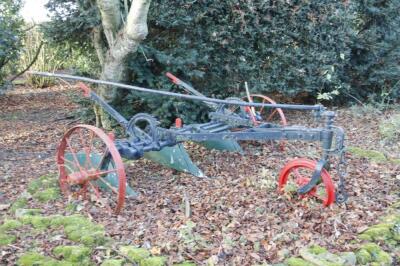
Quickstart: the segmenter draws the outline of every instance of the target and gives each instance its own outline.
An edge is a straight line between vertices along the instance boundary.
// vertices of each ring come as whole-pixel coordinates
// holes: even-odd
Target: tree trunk
[[[102,56],[101,50],[98,43],[99,37],[94,34],[94,41],[99,60],[103,61],[102,66],[102,71],[100,79],[117,82],[127,82],[128,73],[127,60],[129,54],[136,52],[141,41],[145,39],[148,33],[147,22],[147,15],[151,0],[137,0],[133,1],[129,10],[126,20],[126,24],[121,26],[122,23],[120,19],[122,15],[119,6],[119,0],[98,0],[98,5],[102,18],[102,24],[109,48],[105,56]],[[106,102],[110,103],[116,100],[120,95],[119,90],[115,88],[111,88],[107,86],[101,86],[98,91],[100,95]],[[95,106],[96,120],[96,124],[106,129],[111,129],[112,125],[110,117],[104,111]]]
[[[103,65],[101,74],[100,79],[105,80],[119,82],[123,83],[127,82],[127,76],[128,70],[125,58],[109,58],[107,57]],[[120,89],[114,88],[107,86],[100,86],[98,91],[100,95],[106,102],[110,103],[118,99],[120,95]],[[106,129],[110,130],[112,127],[112,122],[111,117],[100,108],[97,108],[96,113],[96,124]]]

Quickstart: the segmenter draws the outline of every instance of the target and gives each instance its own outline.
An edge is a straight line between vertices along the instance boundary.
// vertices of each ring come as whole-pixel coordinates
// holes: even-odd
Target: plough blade
[[[179,143],[177,145],[170,147],[165,147],[160,151],[156,151],[146,152],[144,156],[145,158],[171,168],[181,171],[186,172],[198,177],[205,177],[204,173],[193,163],[185,149],[183,145]]]
[[[76,155],[80,165],[83,166],[88,163],[94,166],[98,166],[102,157],[100,154],[94,153],[90,153],[90,162],[87,162],[86,153],[82,152],[78,152]],[[107,175],[102,177],[108,184],[117,189],[118,189],[118,178],[116,173],[108,173]],[[67,171],[70,173],[79,171],[79,169],[76,169],[75,165],[68,163],[68,161],[73,162],[74,158],[71,153],[65,153],[66,165]],[[127,183],[126,188],[126,195],[129,197],[135,197],[138,195]],[[96,180],[95,181],[101,189],[106,190],[111,190],[105,183],[100,180]],[[112,169],[112,165],[102,166],[102,170],[108,170]]]
[[[234,140],[220,140],[216,141],[212,140],[208,140],[208,141],[201,142],[200,144],[208,149],[214,149],[222,151],[226,151],[243,153],[243,151],[240,145]]]

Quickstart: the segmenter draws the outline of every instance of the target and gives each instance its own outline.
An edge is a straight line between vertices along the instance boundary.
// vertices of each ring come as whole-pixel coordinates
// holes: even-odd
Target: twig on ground
[[[185,216],[186,218],[190,218],[191,216],[191,210],[189,197],[185,189],[184,193],[184,197],[183,200],[184,198],[185,212]]]

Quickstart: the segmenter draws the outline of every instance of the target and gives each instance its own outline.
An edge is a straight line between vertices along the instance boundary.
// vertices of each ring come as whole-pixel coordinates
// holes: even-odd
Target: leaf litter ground
[[[284,151],[280,151],[276,144],[248,142],[242,143],[245,154],[211,151],[192,143],[185,144],[193,160],[209,178],[198,178],[171,170],[146,160],[126,162],[127,173],[132,187],[141,194],[138,199],[128,201],[121,216],[110,216],[105,209],[86,202],[74,202],[82,214],[89,215],[95,222],[105,226],[107,234],[120,244],[131,244],[152,248],[169,257],[170,262],[180,261],[184,258],[200,263],[211,260],[219,264],[247,265],[264,262],[271,263],[281,261],[286,257],[297,253],[299,249],[312,243],[324,246],[334,252],[350,250],[358,233],[377,220],[397,198],[399,166],[392,163],[378,163],[348,154],[348,174],[346,186],[350,197],[348,204],[326,208],[304,201],[298,201],[276,193],[276,179],[285,162],[297,157],[318,158],[319,150],[317,143],[288,142]],[[0,97],[0,204],[5,206],[18,198],[30,181],[45,174],[56,173],[55,150],[64,131],[81,121],[72,119],[71,113],[78,108],[67,95],[67,88],[55,87],[43,89],[32,89],[21,87]],[[346,128],[348,145],[369,149],[377,149],[394,158],[399,158],[398,144],[388,145],[379,140],[378,126],[383,117],[389,116],[391,112],[385,113],[352,114],[350,109],[339,109],[337,124]],[[56,243],[69,243],[58,233],[54,231],[52,240],[45,234],[38,234],[28,240],[22,239],[7,247],[1,254],[11,264],[23,253],[30,249],[33,239],[36,245],[48,253]],[[69,214],[67,198],[49,203],[29,202],[29,207],[42,209],[45,214]],[[287,114],[290,124],[316,125],[311,114],[292,112]],[[337,183],[336,172],[332,168],[331,173]],[[0,211],[2,216],[10,213],[5,209]]]

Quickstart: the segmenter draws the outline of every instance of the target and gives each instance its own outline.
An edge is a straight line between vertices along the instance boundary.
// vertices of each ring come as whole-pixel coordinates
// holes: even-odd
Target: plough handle
[[[167,72],[166,75],[173,83],[177,85],[182,87],[185,91],[194,95],[202,97],[206,97],[206,96],[195,89],[192,86],[176,77],[176,76],[169,72]],[[217,109],[217,105],[213,103],[206,103],[207,105],[213,109]]]
[[[194,95],[201,96],[201,97],[205,97],[205,95],[204,95],[195,89],[190,85],[183,81],[178,78],[171,73],[169,72],[167,72],[166,75],[169,79],[170,78],[173,83],[184,88],[185,90],[186,91]]]
[[[77,85],[83,92],[83,95],[88,98],[89,98],[99,105],[124,128],[127,129],[128,121],[117,111],[109,104],[93,91],[92,92],[91,88],[82,82],[78,82]]]
[[[98,80],[90,78],[65,74],[59,74],[47,72],[32,71],[28,71],[27,74],[37,75],[55,78],[82,81],[91,83],[104,85],[136,91],[145,93],[149,93],[166,96],[199,101],[210,103],[212,103],[216,105],[220,104],[224,104],[242,106],[250,106],[268,108],[276,108],[296,110],[313,110],[321,112],[325,112],[326,108],[320,104],[314,105],[286,104],[277,104],[255,103],[250,103],[243,101],[231,101],[194,95],[190,95],[152,89],[129,85],[121,83],[103,80]]]

